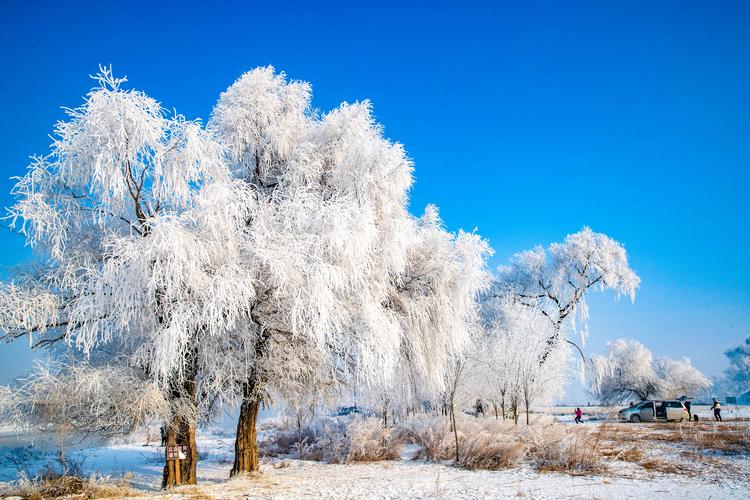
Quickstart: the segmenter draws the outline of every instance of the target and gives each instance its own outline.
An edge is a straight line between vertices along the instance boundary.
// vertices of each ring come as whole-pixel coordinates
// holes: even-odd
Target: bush
[[[321,418],[298,428],[296,424],[290,420],[274,420],[266,422],[261,428],[261,433],[259,437],[259,450],[261,455],[274,457],[284,456],[330,463],[341,463],[346,461],[350,446],[347,434],[348,430],[348,420],[345,416],[341,418]]]
[[[600,471],[604,467],[601,460],[602,454],[599,445],[602,428],[595,432],[588,429],[561,429],[557,426],[549,426],[528,433],[531,443],[529,450],[529,458],[534,466],[541,471],[565,472],[571,474],[590,474]]]
[[[380,420],[375,418],[337,417],[321,419],[299,429],[288,421],[274,422],[264,428],[265,437],[261,442],[261,454],[269,456],[288,456],[331,463],[348,463],[398,459],[403,447],[408,444],[418,445],[416,457],[432,461],[453,461],[455,457],[455,439],[447,418],[438,416],[419,415],[383,430]],[[515,426],[512,422],[492,419],[479,419],[460,416],[458,420],[460,460],[460,466],[469,469],[497,470],[517,466],[526,461],[540,470],[584,474],[600,470],[602,453],[598,445],[600,433],[554,423],[528,426]]]

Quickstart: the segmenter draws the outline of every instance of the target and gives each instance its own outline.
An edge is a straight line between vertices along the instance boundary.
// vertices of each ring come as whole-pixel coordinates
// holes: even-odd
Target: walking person
[[[161,446],[166,446],[167,442],[167,432],[165,426],[161,426],[160,430],[161,436]]]
[[[713,410],[715,419],[717,421],[723,422],[721,415],[721,407],[720,402],[716,399],[714,399],[711,408]]]
[[[582,423],[581,417],[582,419],[582,411],[580,408],[576,408],[575,413],[575,424]]]

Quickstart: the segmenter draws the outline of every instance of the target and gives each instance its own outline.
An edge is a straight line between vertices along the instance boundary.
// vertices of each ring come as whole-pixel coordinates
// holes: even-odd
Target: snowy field
[[[144,445],[145,436],[136,436],[133,442],[106,446],[81,448],[69,453],[72,462],[79,464],[85,474],[102,475],[114,480],[126,480],[135,497],[189,498],[199,496],[215,498],[474,498],[522,497],[537,498],[640,498],[654,496],[677,495],[681,498],[747,498],[750,490],[750,453],[692,452],[682,443],[673,443],[666,437],[674,432],[690,432],[694,424],[624,424],[590,419],[583,425],[607,435],[616,435],[624,450],[634,447],[646,450],[645,458],[636,463],[614,457],[606,463],[606,471],[592,475],[575,475],[539,472],[529,465],[496,471],[473,471],[456,468],[447,463],[432,463],[422,460],[413,460],[408,445],[399,460],[352,464],[330,464],[279,457],[263,459],[260,476],[229,479],[233,450],[233,436],[230,430],[216,428],[200,432],[198,444],[201,457],[198,468],[199,486],[181,487],[167,494],[159,490],[162,470],[163,450],[154,444]],[[51,445],[37,440],[35,446],[23,446],[24,437],[17,438],[4,430],[0,452],[0,482],[17,480],[21,470],[33,475],[54,461],[54,455],[46,451]],[[728,426],[744,426],[744,432],[750,432],[750,407],[724,407],[725,424],[702,422],[702,427],[720,432]],[[573,408],[557,407],[546,410],[557,420],[570,422]],[[590,406],[585,415],[600,417],[609,410]],[[696,407],[696,413],[706,420],[710,412],[707,407]]]

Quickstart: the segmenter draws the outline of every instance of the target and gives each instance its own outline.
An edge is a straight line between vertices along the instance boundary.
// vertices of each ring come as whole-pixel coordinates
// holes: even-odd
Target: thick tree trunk
[[[504,396],[503,399],[501,401],[501,407],[503,420],[506,420],[506,412],[505,401]]]
[[[167,447],[174,446],[187,446],[187,453],[185,453],[185,458],[178,461],[174,460],[167,460],[163,472],[163,478],[162,487],[165,488],[188,484],[197,484],[197,468],[198,454],[196,444],[196,429],[195,422],[187,419],[178,418],[172,421],[168,427],[167,432]],[[167,458],[165,447],[165,459]]]
[[[496,420],[498,419],[498,411],[497,404],[494,400],[493,402],[494,412]]]
[[[260,405],[259,397],[246,389],[246,395],[242,403],[237,428],[235,444],[235,458],[233,467],[230,474],[231,476],[244,472],[251,473],[259,470],[259,455],[257,443],[256,423]]]
[[[528,404],[525,408],[526,424],[528,427],[529,423],[529,411]]]
[[[165,458],[166,464],[163,470],[162,488],[168,488],[180,485],[197,483],[197,470],[198,452],[196,444],[196,426],[195,415],[191,412],[186,416],[173,416],[167,427],[167,447],[165,447]],[[196,405],[197,350],[193,350],[187,359],[186,374],[185,382],[174,387],[171,392],[172,401],[177,402],[182,399],[188,400],[190,404]],[[167,451],[168,446],[186,446],[185,458],[178,460],[168,460]]]

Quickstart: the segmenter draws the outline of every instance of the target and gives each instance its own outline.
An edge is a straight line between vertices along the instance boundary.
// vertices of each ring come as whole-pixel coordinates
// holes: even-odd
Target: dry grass
[[[650,459],[645,459],[638,462],[641,467],[649,471],[670,474],[692,475],[696,474],[693,470],[677,462],[672,461],[659,458],[654,458]]]
[[[139,493],[129,488],[125,480],[115,481],[104,478],[98,478],[84,479],[76,476],[64,475],[45,475],[31,480],[27,479],[21,479],[16,487],[9,491],[3,491],[1,496],[15,496],[30,500],[39,500],[64,497],[71,499],[117,498],[136,496]]]
[[[608,440],[621,446],[630,444],[661,443],[684,446],[695,451],[721,452],[732,455],[739,454],[750,454],[750,427],[745,422],[734,422],[728,423],[699,422],[642,424],[637,425],[629,424],[620,424],[610,425],[611,429],[608,435]]]
[[[634,424],[608,424],[608,431],[604,436],[605,441],[603,453],[609,460],[621,460],[639,465],[643,470],[656,473],[685,475],[690,476],[701,474],[725,477],[729,474],[742,474],[731,462],[731,457],[739,455],[750,456],[750,428],[745,421],[719,423],[709,421],[702,422]]]
[[[618,460],[626,462],[637,463],[643,460],[645,456],[644,452],[640,449],[635,447],[628,447],[626,448],[605,448],[601,450],[602,456],[610,460]]]
[[[535,442],[529,454],[533,464],[539,471],[548,472],[561,472],[576,475],[583,475],[601,472],[606,469],[602,459],[601,436],[605,426],[601,426],[598,430],[594,431],[587,429],[559,429],[552,426],[543,434],[544,438]]]
[[[700,422],[641,424],[603,424],[596,426],[571,426],[552,422],[516,426],[510,421],[460,416],[458,422],[460,466],[469,469],[497,470],[528,464],[540,471],[550,471],[578,475],[596,474],[606,471],[609,463],[632,463],[647,471],[658,473],[691,475],[703,470],[710,470],[719,474],[723,468],[727,470],[728,462],[722,455],[750,455],[750,426],[740,421],[728,423]],[[322,421],[301,432],[304,437],[303,458],[332,463],[366,462],[397,459],[404,444],[415,444],[420,449],[415,457],[433,461],[451,461],[455,459],[455,443],[448,419],[438,416],[421,415],[402,422],[397,426],[383,429],[377,419],[357,419]],[[275,436],[270,446],[262,446],[276,455],[296,455],[298,432],[294,429],[278,429],[270,435]]]

